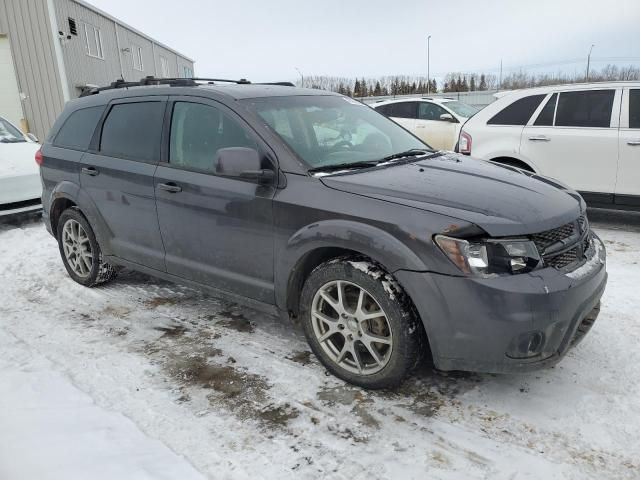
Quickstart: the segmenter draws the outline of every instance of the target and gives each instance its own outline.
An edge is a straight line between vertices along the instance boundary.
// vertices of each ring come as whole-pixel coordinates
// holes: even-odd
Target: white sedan
[[[387,116],[420,138],[433,148],[440,150],[453,150],[458,140],[459,133],[462,125],[480,109],[450,98],[415,97],[381,101],[375,103],[371,105],[375,110]]]
[[[35,160],[35,155],[40,146],[33,138],[25,136],[20,130],[4,118],[0,117],[0,216],[37,210],[41,209],[41,201],[42,187],[39,168]]]

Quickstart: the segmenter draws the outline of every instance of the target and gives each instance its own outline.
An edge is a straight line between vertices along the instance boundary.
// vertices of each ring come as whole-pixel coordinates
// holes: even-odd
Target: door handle
[[[182,191],[181,187],[172,182],[168,183],[160,183],[157,185],[158,189],[166,191],[172,193],[177,193]]]
[[[627,142],[628,145],[633,146],[640,146],[640,139],[636,140],[631,140]]]
[[[528,138],[531,141],[542,141],[546,142],[550,141],[550,138],[546,136],[533,136]]]
[[[94,167],[82,167],[81,172],[84,174],[92,176],[95,176],[99,174],[99,170],[98,170]]]

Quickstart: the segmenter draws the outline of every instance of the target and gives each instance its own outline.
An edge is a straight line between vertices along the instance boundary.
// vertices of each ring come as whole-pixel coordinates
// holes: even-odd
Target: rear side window
[[[399,118],[404,118],[415,119],[417,115],[417,102],[401,102],[399,103],[391,104],[391,112],[388,116]]]
[[[391,105],[385,105],[377,107],[376,106],[375,110],[380,113],[387,116],[390,116],[391,110]]]
[[[431,103],[421,102],[419,105],[418,118],[424,120],[428,120],[441,121],[440,115],[449,113],[441,107],[437,105]]]
[[[156,164],[159,160],[162,128],[165,102],[140,102],[136,103],[115,104],[111,109],[103,125],[100,147],[100,152],[104,155],[142,161]]]
[[[640,90],[630,90],[629,105],[629,128],[640,128]]]
[[[534,124],[538,126],[552,126],[553,124],[555,110],[558,93],[554,93],[547,102],[538,116]]]
[[[69,116],[57,134],[53,143],[56,146],[79,150],[86,150],[90,143],[98,122],[106,106],[96,106],[77,110]]]
[[[487,123],[493,125],[526,125],[534,112],[546,96],[545,94],[541,94],[524,97],[514,102],[492,117]]]
[[[592,90],[589,91],[562,92],[559,97],[556,115],[555,126],[561,126],[590,127],[610,127],[612,108],[615,94],[615,90]]]

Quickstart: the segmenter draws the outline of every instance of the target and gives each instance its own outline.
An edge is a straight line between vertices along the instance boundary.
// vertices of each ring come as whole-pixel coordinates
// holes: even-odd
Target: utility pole
[[[304,77],[302,73],[298,68],[299,67],[294,67],[295,69],[299,74],[301,78],[301,87],[304,88]]]
[[[596,45],[592,44],[588,54],[586,72],[586,82],[589,82],[590,60],[591,54],[594,46]]]
[[[429,35],[427,39],[427,93],[429,96],[430,92],[430,41],[431,35]]]
[[[498,90],[500,90],[502,85],[503,66],[503,61],[501,58],[500,63],[500,70],[499,79]]]

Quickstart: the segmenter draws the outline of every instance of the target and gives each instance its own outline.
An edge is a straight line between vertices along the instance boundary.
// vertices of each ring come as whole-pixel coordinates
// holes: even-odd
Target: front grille
[[[561,270],[570,270],[576,267],[584,261],[586,255],[590,250],[592,243],[588,220],[586,215],[581,215],[578,219],[554,229],[534,234],[531,237],[541,255],[545,265]]]

